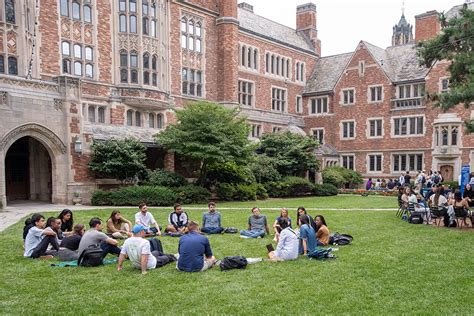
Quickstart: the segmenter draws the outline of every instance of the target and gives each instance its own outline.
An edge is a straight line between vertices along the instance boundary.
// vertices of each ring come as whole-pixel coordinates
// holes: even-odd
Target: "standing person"
[[[371,190],[372,188],[372,183],[373,185],[372,181],[372,178],[369,178],[366,184],[366,190]]]
[[[181,237],[179,241],[178,250],[179,256],[177,264],[177,268],[179,271],[194,272],[204,271],[210,268],[214,265],[216,260],[212,252],[208,238],[199,234],[199,227],[198,223],[194,221],[190,221],[187,227],[188,233]]]
[[[399,178],[398,180],[399,184],[399,186],[404,186],[405,182],[405,177],[403,173],[402,173]]]
[[[61,226],[60,228],[61,230],[65,236],[70,235],[73,233],[73,224],[74,226],[73,214],[71,210],[67,209],[63,209],[60,213],[58,217],[61,221]]]
[[[300,238],[301,240],[299,249],[299,253],[305,255],[309,252],[315,250],[317,246],[317,242],[315,230],[311,225],[309,216],[304,214],[300,216],[298,224],[300,227]]]
[[[122,216],[119,210],[113,210],[106,224],[107,228],[107,234],[111,235],[114,239],[121,239],[133,236],[131,233],[132,224],[130,221]]]
[[[144,226],[147,230],[146,236],[147,235],[156,235],[160,236],[161,235],[161,231],[159,226],[151,213],[147,211],[147,206],[144,202],[139,205],[139,210],[140,211],[135,214],[135,223]]]
[[[329,243],[329,237],[330,233],[327,227],[326,221],[322,215],[317,215],[315,218],[315,222],[318,229],[316,233],[317,241],[317,246],[327,246]]]
[[[177,233],[184,234],[186,228],[188,223],[188,216],[186,212],[183,212],[181,204],[177,203],[174,206],[174,211],[169,214],[168,219],[168,225],[166,229],[165,228],[165,232],[170,233]]]
[[[409,175],[409,171],[406,171],[406,173],[404,177],[404,181],[405,185],[412,185],[410,184],[411,176]]]
[[[57,237],[55,232],[51,230],[44,229],[46,224],[44,216],[40,214],[36,214],[32,217],[31,222],[35,225],[30,228],[25,239],[25,246],[24,257],[30,257],[36,259],[38,258],[43,259],[52,259],[56,255],[59,250],[59,245],[57,241]],[[54,250],[47,250],[50,244]]]
[[[135,225],[132,230],[133,236],[125,240],[119,256],[117,268],[118,271],[122,270],[124,260],[128,257],[134,268],[141,269],[142,274],[146,274],[148,270],[163,266],[163,258],[168,263],[175,261],[174,255],[164,255],[157,250],[151,251],[150,242],[142,237],[145,236],[147,229],[141,225]],[[172,258],[172,260],[168,259]]]
[[[421,192],[421,190],[425,181],[423,173],[420,170],[415,180],[415,182],[416,188],[418,192]]]
[[[99,245],[102,250],[102,259],[109,253],[119,256],[121,249],[117,246],[118,244],[117,240],[108,237],[105,233],[101,232],[102,228],[102,223],[101,219],[95,217],[90,220],[89,224],[90,228],[87,232],[85,232],[81,240],[79,246],[78,251],[79,257],[83,251],[93,245]]]
[[[240,230],[240,238],[261,238],[265,236],[265,233],[269,234],[269,230],[266,216],[260,214],[260,210],[257,206],[251,209],[253,215],[248,218],[248,230]]]
[[[270,259],[279,260],[292,260],[297,259],[299,250],[299,239],[297,233],[290,227],[287,218],[281,217],[278,221],[278,225],[281,229],[279,236],[279,240],[275,251],[271,251],[268,255]]]
[[[223,233],[224,229],[221,225],[221,214],[217,211],[216,210],[216,206],[215,202],[209,202],[208,205],[208,213],[204,213],[202,217],[202,226],[201,230],[203,233],[210,234],[218,234]]]
[[[280,232],[281,232],[283,228],[279,226],[279,221],[283,219],[284,220],[289,224],[287,226],[291,227],[291,219],[289,216],[288,210],[286,208],[282,208],[280,212],[280,213],[279,217],[276,218],[274,224],[273,223],[273,228],[275,232],[275,241],[277,241],[278,243]]]

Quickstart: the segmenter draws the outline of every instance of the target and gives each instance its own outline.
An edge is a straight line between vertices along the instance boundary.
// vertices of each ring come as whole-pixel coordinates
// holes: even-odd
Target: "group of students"
[[[25,257],[48,259],[56,257],[63,261],[77,260],[84,251],[90,247],[99,245],[102,252],[102,259],[108,254],[119,256],[117,269],[122,270],[125,259],[129,259],[134,267],[144,272],[177,260],[177,270],[190,272],[203,271],[213,266],[216,262],[208,238],[203,234],[221,234],[226,229],[222,227],[221,214],[217,211],[215,202],[210,202],[206,213],[202,217],[202,227],[195,221],[190,221],[188,216],[180,204],[175,204],[174,209],[169,215],[164,234],[180,237],[177,254],[164,254],[160,241],[152,237],[162,235],[161,228],[149,211],[145,203],[139,205],[139,210],[135,215],[135,224],[123,217],[119,210],[114,210],[106,222],[106,233],[102,232],[102,220],[94,216],[89,222],[89,230],[86,231],[83,223],[74,225],[73,214],[69,209],[63,210],[58,217],[51,217],[46,220],[42,214],[34,214],[26,221],[23,233]],[[299,207],[297,211],[297,225],[300,229],[294,229],[287,209],[283,208],[273,224],[277,245],[276,249],[269,249],[268,257],[272,260],[295,260],[299,254],[306,254],[314,250],[319,246],[327,246],[329,241],[329,231],[323,216],[319,215],[313,220],[304,207]],[[254,207],[248,221],[248,228],[240,231],[241,238],[260,238],[270,233],[266,216],[261,214],[259,207]],[[117,239],[126,239],[120,249]]]

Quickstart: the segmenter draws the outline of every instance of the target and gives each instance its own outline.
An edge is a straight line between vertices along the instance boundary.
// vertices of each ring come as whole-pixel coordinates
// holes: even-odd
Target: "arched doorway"
[[[50,155],[46,148],[36,139],[29,136],[25,136],[15,141],[8,150],[5,157],[5,173],[6,195],[7,203],[20,200],[28,200],[50,202],[52,201],[52,164]]]
[[[442,165],[441,167],[440,165],[441,176],[442,176],[444,181],[453,181],[453,171],[454,169],[452,165]]]

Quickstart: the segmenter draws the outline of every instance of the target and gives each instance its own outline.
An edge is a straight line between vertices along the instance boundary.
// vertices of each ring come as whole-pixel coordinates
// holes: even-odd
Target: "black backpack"
[[[329,240],[329,244],[334,245],[347,245],[351,243],[353,239],[354,238],[350,235],[346,234],[339,234],[337,232],[330,236]]]
[[[162,244],[160,240],[156,238],[151,238],[149,239],[150,247],[150,251],[158,251],[161,255],[164,251],[163,250]]]
[[[78,266],[87,267],[94,267],[99,266],[103,264],[102,249],[97,245],[91,245],[83,251],[79,257],[78,262]]]
[[[224,229],[224,233],[233,234],[238,233],[238,229],[234,227],[228,227]]]
[[[221,271],[229,270],[234,269],[245,269],[248,263],[246,258],[242,256],[228,256],[230,257],[226,257],[221,261],[220,266]]]
[[[414,224],[423,224],[424,220],[423,219],[422,213],[418,212],[412,212],[408,220],[409,223]]]

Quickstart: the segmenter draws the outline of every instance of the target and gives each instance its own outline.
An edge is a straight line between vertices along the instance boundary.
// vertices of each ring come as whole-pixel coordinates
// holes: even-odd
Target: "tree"
[[[198,184],[205,185],[207,172],[209,166],[228,162],[232,162],[238,165],[246,164],[254,148],[248,137],[250,128],[243,117],[238,117],[238,109],[230,109],[218,104],[206,102],[196,102],[190,104],[183,109],[176,112],[177,120],[177,124],[171,124],[163,131],[156,136],[157,142],[162,145],[168,150],[172,150],[177,154],[201,162]]]
[[[122,140],[114,139],[103,141],[95,141],[91,147],[92,151],[92,156],[88,165],[90,169],[102,175],[112,177],[123,182],[135,182],[136,179],[139,178],[146,173],[146,167],[144,163],[146,159],[145,146],[137,140],[132,138]]]
[[[261,140],[260,146],[257,151],[257,152],[273,159],[273,164],[280,174],[284,176],[297,176],[309,170],[314,171],[318,169],[319,165],[315,155],[315,151],[318,147],[318,143],[312,136],[303,136],[287,131],[283,133],[274,133],[264,134]]]
[[[465,3],[458,17],[454,17],[447,21],[443,13],[440,17],[442,28],[442,32],[436,37],[430,40],[422,42],[418,44],[418,55],[420,60],[420,64],[427,67],[431,67],[437,60],[447,60],[451,62],[448,68],[450,72],[449,87],[449,91],[443,93],[430,95],[429,98],[435,102],[434,106],[439,106],[444,112],[462,102],[466,108],[469,108],[474,99],[474,11],[469,9]],[[468,132],[474,132],[474,121],[469,119],[466,123]]]
[[[331,184],[338,188],[344,188],[342,187],[351,188],[358,184],[363,184],[363,179],[361,174],[355,171],[338,166],[329,167],[324,169],[322,173],[323,179],[324,184]]]

